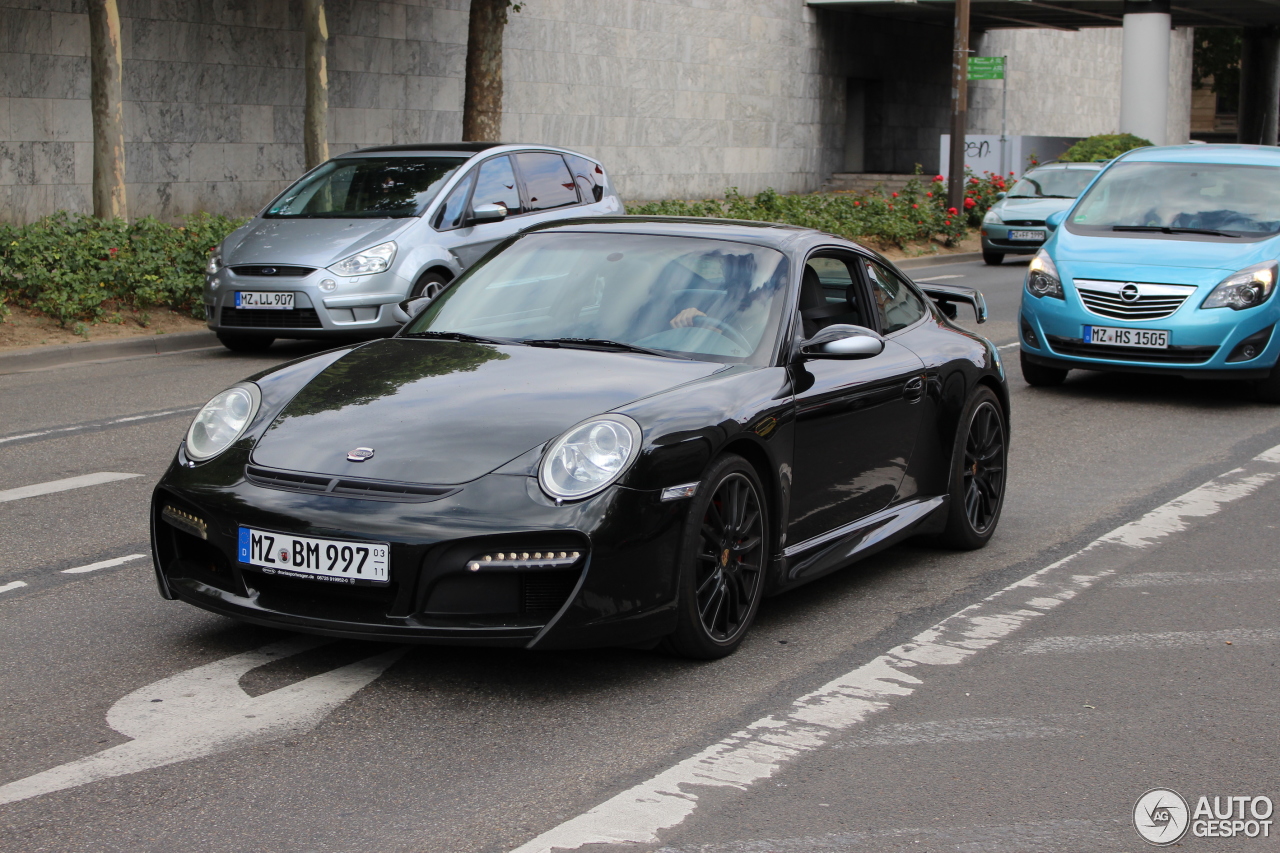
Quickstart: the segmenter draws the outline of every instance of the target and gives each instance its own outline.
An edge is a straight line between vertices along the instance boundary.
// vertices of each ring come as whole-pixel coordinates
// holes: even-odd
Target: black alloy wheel
[[[947,526],[942,538],[945,544],[963,550],[973,550],[986,545],[997,526],[1005,493],[1007,452],[1007,432],[1003,411],[994,393],[987,387],[978,387],[970,397],[958,426],[953,453],[953,465]]]
[[[756,615],[762,595],[769,552],[769,518],[762,487],[754,470],[743,458],[729,454],[714,463],[691,501],[682,547],[677,630],[665,641],[668,649],[683,656],[700,659],[715,659],[729,655],[740,645]]]
[[[444,276],[438,273],[429,272],[421,276],[415,284],[409,298],[427,297],[432,299],[442,291],[448,282]]]
[[[1025,382],[1034,387],[1052,387],[1060,385],[1066,380],[1069,371],[1065,369],[1048,367],[1029,361],[1025,353],[1020,353],[1020,366]]]
[[[216,335],[221,344],[230,351],[240,353],[258,353],[265,352],[276,338],[269,336],[236,334],[219,332]]]

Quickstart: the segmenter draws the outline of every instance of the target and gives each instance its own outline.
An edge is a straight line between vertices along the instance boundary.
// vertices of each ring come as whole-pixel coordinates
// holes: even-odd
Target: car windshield
[[[668,236],[585,233],[530,233],[470,271],[430,305],[404,330],[403,335],[459,333],[488,338],[512,339],[547,346],[572,346],[640,348],[708,361],[761,364],[771,359],[786,298],[787,260],[784,254],[766,247],[713,239]]]
[[[287,189],[267,210],[266,218],[401,218],[420,215],[449,177],[465,162],[467,158],[425,157],[346,157],[331,160]]]
[[[1215,232],[1228,237],[1266,237],[1280,231],[1280,168],[1233,164],[1121,162],[1108,169],[1075,208],[1069,223],[1070,230],[1084,233],[1133,231],[1129,236],[1146,236],[1147,232],[1213,236]]]
[[[1017,182],[1008,194],[1009,198],[1076,198],[1098,173],[1098,169],[1070,168],[1036,170],[1030,172]]]

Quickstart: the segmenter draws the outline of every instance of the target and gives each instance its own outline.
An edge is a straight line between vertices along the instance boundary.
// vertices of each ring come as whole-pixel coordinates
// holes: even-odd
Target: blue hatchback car
[[[1260,398],[1280,403],[1280,337],[1272,333],[1280,316],[1280,298],[1274,297],[1280,253],[1280,148],[1242,145],[1184,145],[1137,149],[1116,159],[1102,172],[1069,210],[1051,215],[1046,223],[1055,231],[1030,264],[1021,300],[1020,325],[1022,372],[1030,385],[1060,385],[1070,369],[1176,374],[1191,378],[1253,380]]]

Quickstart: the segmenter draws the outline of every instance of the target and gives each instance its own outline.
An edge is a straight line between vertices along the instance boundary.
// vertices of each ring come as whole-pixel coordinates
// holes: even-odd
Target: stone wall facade
[[[1118,132],[1123,32],[1118,28],[1082,29],[1076,32],[1022,29],[991,30],[977,44],[977,56],[1009,56],[1008,87],[1008,135],[1079,136]],[[1193,31],[1187,27],[1173,30],[1171,41],[1167,141],[1171,144],[1188,141],[1190,134]],[[975,81],[970,83],[969,132],[977,134],[999,134],[1001,130],[1001,81]]]
[[[563,145],[601,158],[627,201],[718,196],[731,186],[747,194],[769,187],[785,192],[809,191],[854,160],[867,172],[935,171],[939,136],[948,129],[950,30],[830,10],[818,12],[800,0],[527,0],[511,15],[505,38],[504,139]],[[301,0],[120,0],[129,215],[173,219],[198,210],[244,215],[254,212],[303,171]],[[331,154],[376,144],[459,140],[469,0],[328,0]],[[60,209],[90,211],[92,159],[86,0],[0,0],[0,220],[26,222]],[[1013,53],[1010,133],[1079,135],[1113,129],[1117,120],[1120,31],[999,31],[985,35],[982,53]],[[1173,106],[1171,125],[1183,139],[1189,104],[1189,38],[1179,33],[1173,69],[1188,107]],[[975,84],[972,129],[988,133],[993,117],[990,84]],[[846,149],[846,134],[862,127],[856,156]],[[995,89],[995,132],[999,129],[999,102]]]

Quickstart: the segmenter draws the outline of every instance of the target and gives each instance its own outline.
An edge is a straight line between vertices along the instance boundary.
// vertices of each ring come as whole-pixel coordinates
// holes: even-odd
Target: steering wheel
[[[692,317],[691,325],[714,329],[722,334],[735,344],[741,347],[745,353],[750,353],[755,349],[740,332],[732,326],[721,320],[702,314]]]

